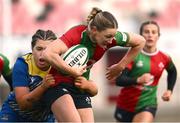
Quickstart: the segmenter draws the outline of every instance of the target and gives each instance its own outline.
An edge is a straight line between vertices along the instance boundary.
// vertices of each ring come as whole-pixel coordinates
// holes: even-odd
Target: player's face
[[[108,29],[101,31],[97,31],[97,30],[93,32],[92,33],[92,40],[96,42],[97,44],[103,48],[107,48],[107,45],[112,43],[112,41],[117,31],[118,30],[113,28],[114,29],[110,29],[112,28]]]
[[[48,70],[50,66],[49,63],[46,62],[42,57],[42,52],[46,49],[47,45],[52,41],[47,40],[49,41],[38,40],[32,50],[33,57],[36,65],[39,69],[44,70]]]
[[[152,24],[147,24],[149,25],[146,25],[143,27],[142,36],[145,38],[146,42],[145,46],[148,47],[156,47],[156,44],[159,38],[159,36],[158,27],[156,25]]]

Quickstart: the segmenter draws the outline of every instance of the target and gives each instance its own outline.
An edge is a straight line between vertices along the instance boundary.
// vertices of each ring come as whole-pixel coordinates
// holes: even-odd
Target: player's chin
[[[107,44],[101,44],[100,46],[101,48],[106,49],[107,48]]]
[[[49,64],[45,63],[41,64],[38,64],[38,68],[40,68],[42,70],[46,70],[51,66]]]
[[[150,43],[152,42],[145,44],[149,47],[154,47],[154,43]]]
[[[163,97],[161,98],[165,101],[169,101],[170,99],[171,98]]]

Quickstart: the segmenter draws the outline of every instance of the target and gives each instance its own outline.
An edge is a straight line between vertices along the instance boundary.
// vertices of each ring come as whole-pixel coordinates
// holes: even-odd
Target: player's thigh
[[[142,111],[144,112],[141,112],[135,115],[133,119],[133,122],[153,122],[154,117],[153,116],[150,112],[146,111]]]
[[[71,95],[67,94],[64,95],[60,97],[54,102],[52,104],[51,109],[57,120],[57,121],[62,122],[79,122],[81,121],[80,118],[79,114],[75,106],[72,98]]]
[[[154,118],[156,114],[157,108],[156,106],[148,106],[146,107],[139,112],[137,113],[136,114],[133,119],[134,122],[153,122]]]
[[[81,118],[81,121],[84,122],[94,122],[94,118],[92,108],[91,102],[91,98],[86,94],[76,93],[77,94],[72,94],[73,99],[76,107],[78,111]]]
[[[94,122],[94,117],[92,108],[80,108],[82,109],[78,109],[79,114],[81,118],[81,121],[84,122]]]

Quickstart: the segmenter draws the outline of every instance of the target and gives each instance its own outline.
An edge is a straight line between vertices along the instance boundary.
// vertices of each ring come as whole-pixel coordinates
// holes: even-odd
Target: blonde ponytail
[[[102,12],[102,10],[96,7],[94,7],[91,11],[86,20],[88,25],[90,21],[95,18],[95,17],[98,13]]]
[[[86,20],[87,22],[88,27],[89,31],[94,25],[96,27],[98,31],[102,31],[108,28],[113,28],[117,29],[118,27],[118,23],[116,19],[111,13],[106,11],[102,11],[102,10],[96,7],[94,7],[88,16]]]

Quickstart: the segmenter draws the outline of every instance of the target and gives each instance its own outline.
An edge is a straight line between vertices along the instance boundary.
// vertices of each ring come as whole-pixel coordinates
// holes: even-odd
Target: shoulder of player
[[[82,32],[88,27],[85,25],[75,25],[77,26],[73,26],[73,27],[69,29],[72,30],[79,32]]]
[[[21,56],[18,57],[16,61],[16,63],[21,64],[29,64],[27,63],[32,61],[32,53],[28,53],[26,54],[25,54]]]
[[[0,60],[2,61],[4,65],[2,65],[6,67],[9,66],[9,60],[5,55],[1,54],[0,55]]]
[[[85,30],[86,30],[87,26],[83,25],[79,25],[75,26],[70,29],[64,34],[59,38],[63,41],[64,41],[65,44],[69,47],[73,46],[74,45],[79,44],[81,41],[82,35]]]
[[[157,55],[157,58],[160,59],[161,59],[161,61],[167,62],[171,62],[172,60],[171,56],[166,52],[161,50],[160,52],[160,49]]]
[[[4,55],[0,53],[0,60],[1,58],[4,62],[5,60],[9,61],[7,57]]]
[[[170,55],[166,52],[161,50],[160,49],[158,54],[163,56],[164,57],[170,58]]]

